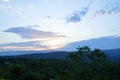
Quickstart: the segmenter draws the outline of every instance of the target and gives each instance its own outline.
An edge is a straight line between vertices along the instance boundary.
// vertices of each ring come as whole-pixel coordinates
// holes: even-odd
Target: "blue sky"
[[[101,37],[115,35],[119,36],[120,34],[120,0],[0,0],[0,50],[4,51],[9,50],[41,50],[56,49],[62,47],[71,42],[79,41],[84,40]]]

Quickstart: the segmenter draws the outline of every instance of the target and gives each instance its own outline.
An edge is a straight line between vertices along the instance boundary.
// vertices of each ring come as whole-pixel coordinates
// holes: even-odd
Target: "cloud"
[[[1,46],[0,47],[1,50],[11,50],[13,49],[18,50],[22,49],[20,50],[45,50],[50,49],[48,50],[52,49],[56,49],[64,46],[65,43],[67,39],[67,36],[52,32],[47,31],[43,31],[35,29],[32,29],[36,27],[36,25],[31,26],[33,27],[29,26],[25,27],[17,27],[11,28],[7,30],[3,31],[6,32],[8,32],[16,34],[23,38],[28,39],[26,40],[31,40],[34,42],[30,42],[14,43],[6,44],[5,46],[5,43],[3,47],[3,45]]]
[[[0,4],[0,8],[5,9],[11,9],[12,7],[8,5],[6,5]]]
[[[13,9],[11,12],[11,14],[16,14],[21,15],[22,13],[22,8],[15,8],[17,9]]]
[[[88,7],[83,7],[83,9],[82,7],[80,11],[73,12],[73,14],[67,17],[66,21],[69,23],[70,22],[77,23],[75,22],[80,22],[82,18],[86,15],[88,11]]]
[[[33,46],[46,47],[41,45],[40,45],[35,41],[28,41],[30,42],[26,42],[14,43],[2,44],[0,44],[0,48],[2,46],[12,46],[10,45],[14,46],[18,46],[22,47],[29,46]]]
[[[55,50],[64,46],[65,44],[64,45],[65,39],[66,38],[58,37],[56,38],[52,38],[41,40],[35,40],[23,42],[10,43],[6,44],[0,44],[0,51],[17,51],[32,50]]]
[[[0,0],[3,2],[9,2],[11,0]]]
[[[12,43],[4,44],[0,44],[0,50],[3,51],[7,51],[11,50],[14,51],[27,50],[43,50],[48,49],[48,47],[39,43],[40,42],[34,41],[28,41],[30,42],[26,42]]]
[[[79,14],[73,13],[75,14],[73,14],[67,18],[67,22],[74,22],[75,23],[81,21],[81,18]]]
[[[0,7],[4,13],[17,15],[22,15],[23,9],[19,7],[13,7],[12,5],[0,4]]]
[[[0,44],[0,51],[17,51],[32,50],[55,50],[64,46],[65,44],[64,45],[65,41],[66,38],[60,37],[53,37],[51,38],[40,40],[35,40],[23,42],[10,43],[4,44]]]
[[[59,37],[67,37],[64,35],[60,35],[57,33],[50,32],[46,31],[42,31],[31,28],[27,27],[14,27],[16,28],[11,28],[7,30],[3,31],[5,32],[9,32],[14,33],[19,35],[23,38],[30,39],[37,39],[46,38]]]
[[[24,9],[20,8],[16,8],[12,7],[8,9],[7,8],[6,13],[11,14],[18,15],[22,15],[22,10]]]
[[[27,27],[35,28],[40,27],[40,25],[27,25]]]
[[[120,14],[120,6],[118,5],[114,6],[110,6],[112,7],[109,9],[105,9],[97,10],[95,13],[95,17],[101,15],[107,15],[116,14]]]

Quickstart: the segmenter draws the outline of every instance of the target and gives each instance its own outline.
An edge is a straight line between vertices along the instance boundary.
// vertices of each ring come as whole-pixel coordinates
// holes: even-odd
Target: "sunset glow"
[[[11,51],[28,50],[55,50],[63,47],[72,42],[80,41],[85,40],[96,38],[104,37],[108,36],[117,35],[117,37],[120,37],[120,23],[119,25],[120,17],[120,0],[0,0],[0,50],[3,51],[8,51],[13,50]]]

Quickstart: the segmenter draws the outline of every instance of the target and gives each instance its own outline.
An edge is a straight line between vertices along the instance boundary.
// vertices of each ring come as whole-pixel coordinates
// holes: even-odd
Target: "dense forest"
[[[40,59],[22,58],[4,58],[0,57],[0,80],[120,80],[120,64],[112,62],[107,59],[107,57],[101,50],[97,49],[92,50],[87,46],[83,46],[85,47],[78,47],[76,51],[72,53],[67,56],[66,55],[66,60],[54,59]]]

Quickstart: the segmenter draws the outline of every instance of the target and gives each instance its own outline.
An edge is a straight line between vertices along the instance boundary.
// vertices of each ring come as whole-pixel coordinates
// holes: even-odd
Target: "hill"
[[[46,59],[66,59],[67,55],[68,55],[72,52],[62,51],[58,51],[54,52],[48,52],[44,53],[36,52],[31,53],[27,54],[29,53],[22,55],[8,56],[3,56],[1,57],[6,57],[19,58],[33,58]],[[109,60],[116,62],[119,62],[120,64],[120,49],[112,49],[108,50],[102,50],[107,56]]]
[[[86,45],[93,49],[96,48],[103,50],[108,49],[115,49],[120,48],[120,41],[119,43],[120,39],[120,36],[116,36],[112,35],[114,36],[109,36],[97,38],[91,39],[80,41],[72,42],[68,44],[59,50],[68,51],[73,51],[77,48],[75,47],[81,46],[85,46]]]

